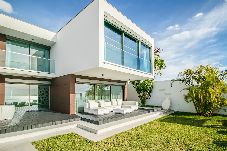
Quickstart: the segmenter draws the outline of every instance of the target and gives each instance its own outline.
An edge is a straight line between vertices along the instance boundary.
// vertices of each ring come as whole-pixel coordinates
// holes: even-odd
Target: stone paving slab
[[[13,132],[26,130],[43,127],[60,124],[76,121],[80,120],[80,117],[76,115],[72,115],[59,113],[48,111],[27,111],[20,120],[17,124],[11,123],[9,122],[11,121],[4,121],[0,123],[0,137],[2,133],[3,134]]]

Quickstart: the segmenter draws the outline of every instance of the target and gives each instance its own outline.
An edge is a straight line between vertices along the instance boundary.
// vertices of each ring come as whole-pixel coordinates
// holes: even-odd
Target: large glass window
[[[23,69],[28,70],[30,69],[29,60],[29,56],[28,58],[29,52],[29,45],[25,43],[19,41],[11,40],[7,40],[6,45],[6,65],[7,67]]]
[[[77,112],[82,112],[84,108],[84,103],[88,100],[94,100],[95,98],[95,87],[94,85],[86,84],[76,84],[76,99],[75,103],[76,101]]]
[[[136,69],[137,69],[138,52],[137,49],[138,51],[138,46],[136,40],[133,39],[126,35],[124,37],[124,65],[131,68]]]
[[[139,58],[140,70],[144,71],[145,72],[151,72],[151,68],[150,55],[150,48],[144,44],[142,42],[141,47],[139,53]]]
[[[23,84],[10,84],[6,83],[5,86],[5,104],[8,105],[15,105],[17,107],[29,106],[30,105],[29,94],[29,85]]]
[[[50,72],[50,64],[53,62],[51,62],[49,53],[50,48],[46,46],[39,45],[34,43],[32,43],[25,41],[20,40],[13,38],[8,38],[6,44],[6,66],[8,67],[21,69],[38,71],[45,72]]]
[[[151,62],[150,51],[150,47],[149,47],[138,40],[134,38],[127,33],[124,33],[126,32],[120,30],[114,26],[106,22],[105,23],[105,60],[110,62],[128,67],[133,69],[140,70],[146,72],[151,72]]]
[[[123,99],[123,91],[122,86],[111,86],[111,100],[118,99]]]
[[[50,71],[49,67],[50,65],[49,60],[50,56],[49,55],[49,51],[46,49],[37,45],[31,45],[30,49],[31,61],[31,69],[37,71],[48,72]]]
[[[122,37],[121,32],[107,23],[105,23],[105,60],[110,62],[118,64],[122,64]]]
[[[34,110],[37,109],[49,109],[49,86],[48,84],[44,84],[33,82],[35,83],[30,83],[30,81],[22,80],[17,80],[19,79],[14,80],[6,79],[5,90],[5,104],[8,105],[14,105],[17,107],[19,107],[32,106]]]
[[[104,85],[98,84],[100,85],[96,85],[96,92],[95,90],[96,93],[95,94],[96,98],[94,99],[99,100],[107,100],[105,101],[110,100],[110,86],[106,85]]]
[[[79,112],[83,112],[84,108],[84,103],[88,100],[102,100],[109,101],[115,99],[122,99],[123,97],[123,90],[122,86],[111,85],[97,84],[79,83],[77,83],[76,86],[76,102],[76,111]]]

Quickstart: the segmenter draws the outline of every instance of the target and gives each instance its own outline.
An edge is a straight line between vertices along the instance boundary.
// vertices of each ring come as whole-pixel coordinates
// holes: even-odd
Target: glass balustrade
[[[116,64],[120,65],[133,69],[143,71],[141,72],[151,73],[151,63],[150,59],[151,57],[150,53],[151,47],[148,46],[142,42],[135,38],[134,38],[128,34],[107,22],[106,21],[104,22],[105,28],[105,37],[104,35],[105,41],[105,61]]]
[[[19,69],[30,70],[40,72],[55,73],[55,60],[51,59],[47,59],[42,57],[39,57],[31,55],[19,53],[11,51],[0,51],[0,66],[3,67],[15,68]]]
[[[145,59],[141,58],[138,57],[138,56],[127,51],[125,51],[107,42],[105,42],[105,60],[109,62],[125,66],[126,67],[133,68],[131,69],[139,70],[144,72],[151,73],[151,62]]]

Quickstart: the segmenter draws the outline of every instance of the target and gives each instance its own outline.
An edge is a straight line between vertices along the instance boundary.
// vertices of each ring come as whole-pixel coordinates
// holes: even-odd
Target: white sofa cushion
[[[99,102],[98,100],[99,106],[100,107],[104,107],[105,105],[105,101],[104,100],[100,100]]]
[[[123,103],[122,99],[117,99],[116,102],[117,100],[117,105],[122,105],[122,101]]]
[[[122,105],[138,105],[138,102],[136,101],[123,101]]]
[[[99,101],[99,106],[102,107],[110,107],[111,106],[111,102],[106,101],[102,100]]]
[[[137,110],[138,108],[138,102],[136,101],[123,101],[122,106],[120,107],[125,108],[130,108],[134,110]]]
[[[98,108],[99,106],[99,104],[98,103],[94,101],[90,101],[88,104],[90,105],[88,105],[90,109]]]
[[[116,100],[114,99],[110,101],[112,102],[111,103],[113,106],[117,106],[118,104]]]

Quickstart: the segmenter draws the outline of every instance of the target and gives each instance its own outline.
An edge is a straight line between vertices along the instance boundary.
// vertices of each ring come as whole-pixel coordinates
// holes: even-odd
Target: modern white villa
[[[115,8],[104,0],[94,0],[64,26],[56,33],[47,30],[6,15],[0,13],[0,79],[1,83],[0,88],[0,108],[2,113],[5,111],[14,113],[14,107],[18,110],[48,110],[61,113],[72,114],[76,114],[79,112],[84,112],[97,115],[102,115],[114,112],[123,114],[132,112],[138,109],[138,102],[132,100],[128,100],[127,91],[129,81],[147,79],[153,78],[154,70],[154,40],[134,23]],[[7,114],[9,118],[15,114]]]

